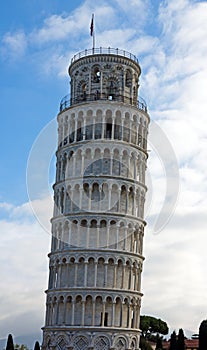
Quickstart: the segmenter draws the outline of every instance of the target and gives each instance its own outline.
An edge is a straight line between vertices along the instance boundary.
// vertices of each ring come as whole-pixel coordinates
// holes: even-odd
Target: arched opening
[[[86,298],[85,305],[85,316],[84,325],[87,326],[92,326],[92,313],[93,305],[92,298],[89,294]]]
[[[101,296],[97,296],[95,302],[95,326],[101,326],[101,317],[103,305],[102,298]]]
[[[82,298],[80,295],[76,297],[75,304],[74,322],[74,325],[79,326],[81,325],[82,313]]]
[[[121,326],[122,312],[122,303],[120,298],[118,297],[116,298],[115,309],[115,320],[114,320],[115,322],[114,323],[115,327],[119,327]]]
[[[97,269],[97,287],[104,287],[104,273],[105,271],[104,260],[103,258],[99,258],[98,260]]]
[[[100,81],[101,73],[100,68],[99,66],[95,66],[93,69],[93,77],[92,75],[93,79],[94,84],[95,83],[99,83]]]
[[[112,326],[112,311],[113,307],[112,298],[108,296],[106,299],[105,310],[105,312],[107,316],[107,322],[106,326],[110,326],[108,327]]]
[[[66,325],[71,325],[72,323],[72,297],[70,296],[68,296],[66,300]]]
[[[90,287],[94,287],[95,275],[95,267],[94,258],[90,257],[92,258],[89,258],[88,262],[88,266],[87,281],[87,286]]]

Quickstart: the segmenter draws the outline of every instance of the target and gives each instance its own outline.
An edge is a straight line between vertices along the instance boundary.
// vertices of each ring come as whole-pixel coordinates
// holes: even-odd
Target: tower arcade
[[[54,211],[52,221],[52,243],[49,258],[49,280],[46,305],[46,318],[43,330],[42,350],[134,350],[139,348],[139,322],[141,299],[141,275],[143,262],[144,206],[146,192],[145,177],[147,158],[147,139],[149,119],[145,102],[139,97],[138,90],[141,70],[137,58],[124,50],[99,48],[84,51],[74,56],[69,67],[70,83],[70,95],[62,99],[58,116],[58,141],[56,171],[56,180],[54,186]]]

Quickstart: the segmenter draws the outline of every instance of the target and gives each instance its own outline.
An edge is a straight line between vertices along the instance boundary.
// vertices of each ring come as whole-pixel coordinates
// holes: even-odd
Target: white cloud
[[[11,33],[9,32],[5,34],[2,40],[2,44],[1,51],[3,55],[7,58],[8,57],[13,60],[15,60],[21,57],[25,54],[27,46],[27,38],[24,32],[22,31],[17,31],[13,33]]]
[[[23,205],[18,207],[8,204],[5,206],[8,210],[12,209],[10,219],[0,220],[1,241],[0,244],[1,250],[0,263],[3,267],[1,270],[1,301],[1,311],[0,320],[1,336],[6,337],[9,332],[16,334],[23,334],[25,330],[29,333],[34,332],[33,325],[39,328],[44,323],[45,298],[44,291],[47,287],[48,263],[46,256],[49,250],[50,242],[50,237],[37,222],[34,218],[28,202]],[[48,214],[45,211],[45,200],[42,203],[42,214],[49,220]],[[22,322],[13,322],[18,319]]]

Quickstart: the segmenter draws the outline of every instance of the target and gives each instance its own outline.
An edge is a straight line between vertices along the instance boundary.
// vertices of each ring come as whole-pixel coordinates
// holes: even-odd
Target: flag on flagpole
[[[94,14],[92,14],[92,17],[90,27],[90,35],[93,36],[94,32]]]

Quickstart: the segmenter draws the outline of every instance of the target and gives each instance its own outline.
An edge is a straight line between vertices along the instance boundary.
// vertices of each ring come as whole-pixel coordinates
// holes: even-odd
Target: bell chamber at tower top
[[[139,77],[141,73],[141,69],[137,59],[134,55],[122,50],[109,48],[108,49],[101,48],[97,49],[86,50],[74,56],[69,67],[69,74],[71,79],[70,96],[68,95],[63,98],[60,104],[60,112],[61,112],[73,105],[100,100],[121,102],[135,106],[144,111],[147,112],[147,107],[145,102],[142,98],[138,97]]]

